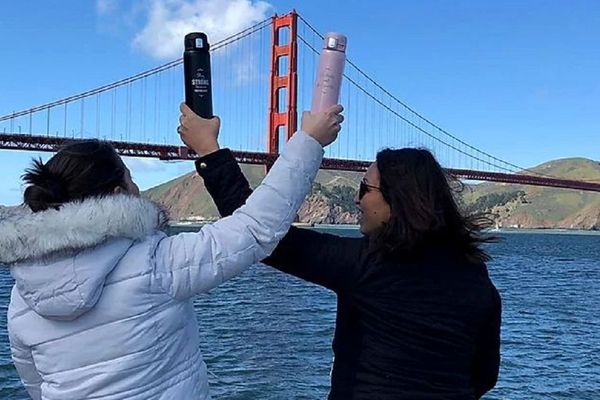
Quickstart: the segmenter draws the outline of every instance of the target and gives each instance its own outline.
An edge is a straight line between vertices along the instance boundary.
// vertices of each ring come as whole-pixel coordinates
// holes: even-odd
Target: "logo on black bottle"
[[[194,87],[194,92],[200,94],[200,95],[204,94],[208,92],[208,87],[210,84],[210,82],[204,74],[204,72],[201,68],[196,71],[195,78],[191,79],[191,83]]]

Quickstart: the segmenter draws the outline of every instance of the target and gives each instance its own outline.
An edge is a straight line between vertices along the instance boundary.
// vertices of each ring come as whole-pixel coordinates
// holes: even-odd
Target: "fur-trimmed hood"
[[[88,199],[83,201],[64,204],[59,210],[51,209],[33,214],[27,207],[12,208],[0,214],[0,263],[9,265],[43,258],[59,253],[77,251],[92,247],[112,239],[121,238],[136,240],[144,237],[159,229],[163,229],[167,223],[167,214],[158,205],[144,198],[122,194]]]
[[[13,208],[0,215],[0,263],[10,265],[17,290],[26,303],[38,314],[50,319],[73,320],[94,307],[102,293],[105,280],[136,240],[141,240],[167,225],[166,213],[158,206],[149,200],[128,195],[112,195],[101,198],[95,198],[65,204],[58,210],[53,209],[35,213],[24,207]]]

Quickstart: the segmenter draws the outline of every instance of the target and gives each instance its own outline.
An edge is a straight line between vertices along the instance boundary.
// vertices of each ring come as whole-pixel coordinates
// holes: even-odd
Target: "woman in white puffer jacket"
[[[0,216],[0,263],[8,265],[15,280],[8,312],[8,326],[13,360],[24,385],[33,399],[58,400],[93,399],[209,399],[206,365],[202,360],[198,327],[192,304],[192,296],[209,290],[242,272],[247,267],[269,255],[287,231],[315,176],[323,155],[322,147],[335,140],[342,120],[341,107],[337,106],[326,113],[303,116],[302,131],[295,134],[263,182],[243,206],[231,216],[204,227],[198,232],[167,236],[162,230],[166,225],[166,216],[157,205],[140,197],[125,165],[109,144],[97,141],[83,141],[66,146],[45,164],[37,161],[24,177],[27,184],[24,207]],[[218,137],[219,119],[202,120],[182,105],[182,127],[196,123],[204,134]],[[196,140],[183,129],[179,129],[184,142],[201,155],[214,150],[195,147]]]

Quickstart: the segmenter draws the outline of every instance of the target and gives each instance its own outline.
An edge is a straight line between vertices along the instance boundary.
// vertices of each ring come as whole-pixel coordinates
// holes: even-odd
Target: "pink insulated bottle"
[[[324,45],[320,56],[318,73],[316,79],[313,94],[311,112],[321,112],[338,103],[339,101],[342,77],[345,63],[345,54],[347,39],[344,35],[338,33],[330,32],[325,35]]]

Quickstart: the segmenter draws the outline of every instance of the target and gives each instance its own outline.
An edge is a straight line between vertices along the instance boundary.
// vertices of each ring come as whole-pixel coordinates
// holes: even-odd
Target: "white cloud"
[[[243,0],[148,0],[147,19],[144,27],[136,35],[133,41],[134,47],[155,58],[163,60],[180,57],[183,51],[183,39],[186,33],[197,31],[204,31],[209,37],[210,43],[215,43],[246,28],[267,18],[271,5],[263,1]],[[105,2],[110,0],[99,0]]]
[[[234,61],[233,67],[235,72],[236,78],[236,83],[240,85],[246,84],[251,82],[255,80],[260,72],[258,68],[256,57],[251,53],[245,55],[242,59]]]
[[[104,15],[113,13],[116,10],[117,6],[117,0],[97,0],[96,4],[96,8],[99,15]]]
[[[132,172],[134,174],[138,173],[157,172],[165,170],[165,166],[163,161],[154,159],[144,158],[140,158],[128,157],[124,159],[125,163]]]

